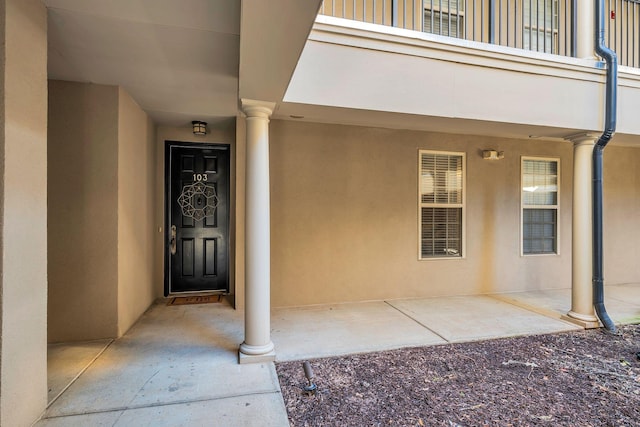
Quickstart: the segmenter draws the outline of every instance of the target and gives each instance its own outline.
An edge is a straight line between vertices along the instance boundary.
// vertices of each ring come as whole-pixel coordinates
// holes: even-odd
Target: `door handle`
[[[176,249],[177,245],[176,240],[176,226],[172,225],[170,230],[171,235],[170,240],[170,251],[171,255],[175,255],[176,253]]]

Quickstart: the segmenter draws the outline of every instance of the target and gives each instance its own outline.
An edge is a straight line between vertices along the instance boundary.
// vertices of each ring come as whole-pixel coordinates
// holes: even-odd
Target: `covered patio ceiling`
[[[48,70],[49,78],[63,80],[123,86],[157,124],[177,126],[184,125],[195,119],[215,122],[236,116],[240,35],[240,2],[224,0],[120,0],[107,2],[98,0],[43,0],[48,9],[48,31],[49,49]]]
[[[242,0],[43,0],[48,9],[48,77],[52,79],[121,86],[130,94],[158,125],[185,126],[192,120],[203,120],[211,123],[232,122],[238,111],[240,97],[277,102],[281,101],[319,8],[320,0]]]

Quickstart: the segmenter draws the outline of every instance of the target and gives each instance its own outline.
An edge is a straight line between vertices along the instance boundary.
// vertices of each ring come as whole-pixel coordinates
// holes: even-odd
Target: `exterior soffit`
[[[321,4],[321,0],[274,0],[270,1],[258,0],[243,0],[241,14],[240,50],[239,97],[264,101],[279,102],[283,97]]]
[[[214,123],[231,119],[237,115],[238,86],[240,2],[224,0],[188,0],[180,1],[134,0],[126,2],[107,2],[100,0],[44,0],[49,16],[48,32],[49,36],[49,78],[54,79],[121,86],[129,93],[157,124],[168,126],[185,126],[195,119]]]
[[[604,70],[597,60],[570,58],[448,38],[406,30],[323,16],[318,16],[284,98],[274,113],[274,117],[284,119],[301,116],[307,121],[412,129],[525,138],[558,139],[580,132],[597,132],[601,125],[599,95],[604,85]],[[620,66],[620,102],[622,110],[616,142],[629,143],[640,130],[631,116],[631,106],[639,98],[640,70]],[[409,72],[397,74],[399,65],[423,68],[422,83],[405,84]],[[475,87],[493,87],[503,102],[491,102],[482,89],[468,92],[470,79],[475,79]],[[425,90],[424,77],[433,78],[435,69],[440,70],[437,95]],[[341,71],[325,64],[341,64]],[[415,96],[421,90],[426,97]],[[480,80],[476,75],[479,71],[484,77]],[[386,90],[391,84],[396,90]],[[513,92],[513,96],[503,94]]]

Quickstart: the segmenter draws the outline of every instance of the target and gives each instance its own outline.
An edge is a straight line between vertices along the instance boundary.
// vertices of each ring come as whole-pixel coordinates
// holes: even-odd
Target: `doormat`
[[[218,303],[222,300],[222,295],[219,294],[215,295],[196,296],[176,297],[172,298],[167,305],[184,305],[197,304]]]

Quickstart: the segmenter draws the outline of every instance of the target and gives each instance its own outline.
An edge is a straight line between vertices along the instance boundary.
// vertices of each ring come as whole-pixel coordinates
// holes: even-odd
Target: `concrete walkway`
[[[237,349],[243,338],[243,313],[234,310],[225,303],[168,307],[163,300],[153,306],[121,340],[51,345],[49,349],[49,397],[52,402],[43,419],[35,426],[288,426],[288,421],[273,363],[240,366],[237,362]],[[553,333],[581,329],[559,318],[570,309],[570,289],[494,295],[414,299],[278,309],[272,312],[272,335],[279,361],[308,359],[320,357],[529,334]],[[640,285],[607,286],[605,291],[607,307],[613,319],[622,323],[640,323]],[[301,385],[304,379],[301,369]]]

